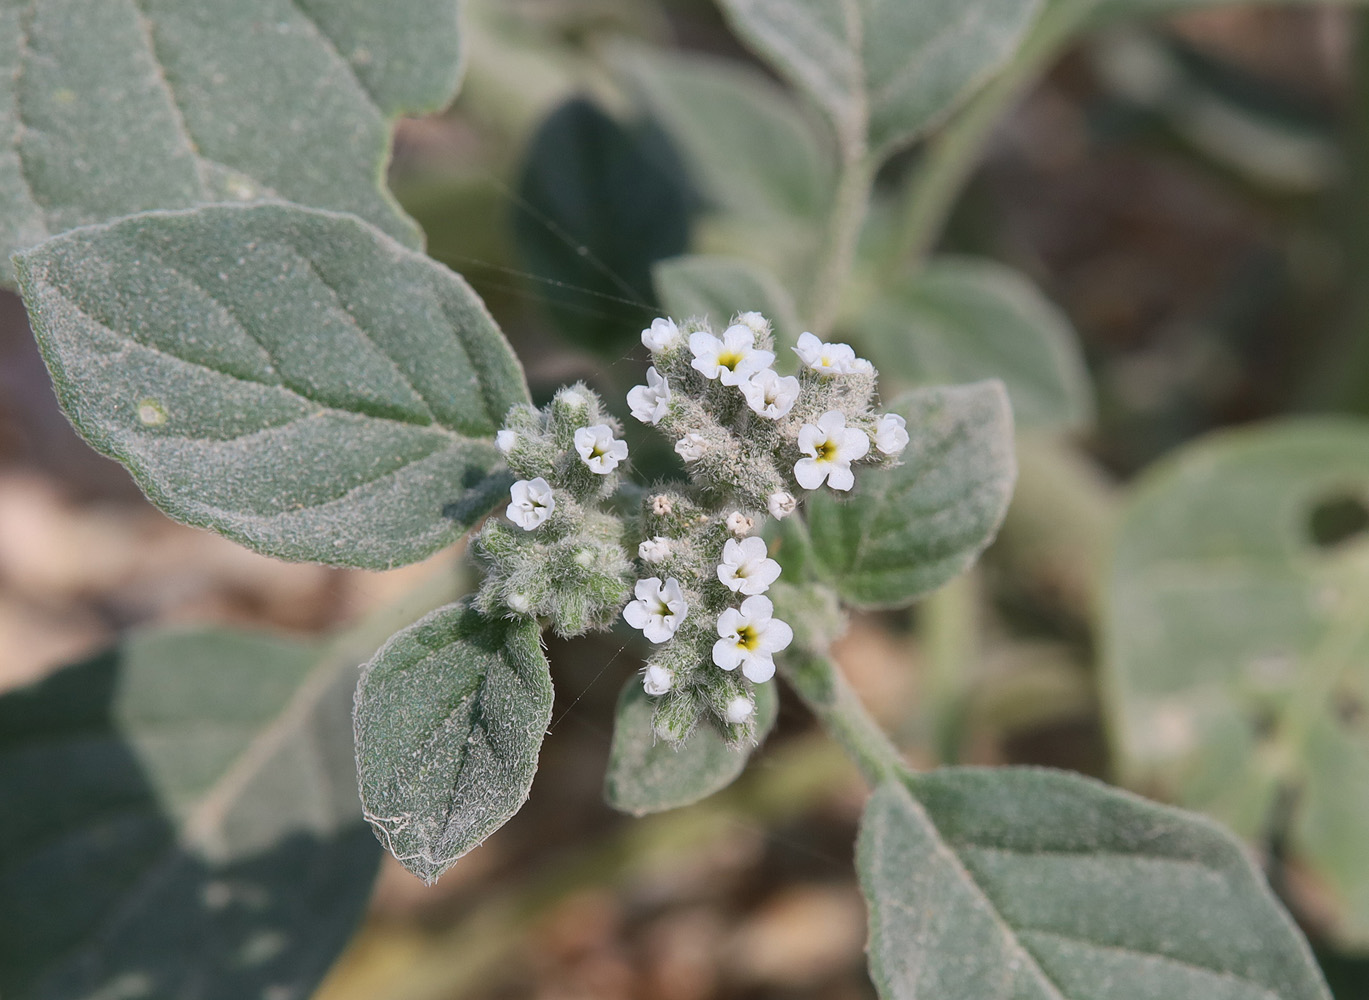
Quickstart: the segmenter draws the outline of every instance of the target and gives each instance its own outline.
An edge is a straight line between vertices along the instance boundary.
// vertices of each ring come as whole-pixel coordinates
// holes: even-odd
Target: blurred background
[[[936,598],[939,610],[856,616],[837,650],[839,661],[915,763],[1046,764],[1115,780],[1095,671],[1100,568],[1127,484],[1145,468],[1211,430],[1294,414],[1365,414],[1369,399],[1369,19],[1351,7],[1231,7],[1100,31],[1075,42],[997,128],[952,213],[938,249],[996,259],[1034,280],[1073,327],[1095,398],[1092,419],[1022,438],[1023,478],[1004,536],[973,573]],[[618,689],[640,664],[639,649],[618,633],[551,645],[558,700],[529,807],[429,890],[386,858],[364,928],[317,995],[321,998],[872,998],[864,964],[864,908],[852,878],[851,845],[865,792],[858,778],[788,697],[775,732],[738,784],[699,806],[639,821],[611,813],[599,792]],[[450,113],[400,124],[391,176],[398,198],[427,231],[430,253],[468,277],[515,345],[539,403],[562,384],[582,378],[618,405],[644,369],[637,332],[659,313],[650,266],[688,251],[770,253],[781,272],[792,238],[719,212],[657,109],[630,86],[633,59],[703,55],[767,73],[733,38],[706,0],[485,0],[468,5],[468,81]],[[378,574],[276,563],[213,535],[172,523],[146,503],[122,469],[84,446],[61,415],[17,297],[0,291],[0,691],[16,688],[102,648],[131,626],[215,622],[312,637],[341,627],[405,593],[431,566]],[[1369,998],[1369,963],[1341,945],[1315,880],[1275,879],[1317,947],[1340,1000]],[[851,293],[856,300],[905,178],[919,161],[915,149],[883,171]],[[633,455],[647,477],[670,473],[672,456],[643,442]],[[1362,531],[1369,513],[1352,505],[1328,531]]]

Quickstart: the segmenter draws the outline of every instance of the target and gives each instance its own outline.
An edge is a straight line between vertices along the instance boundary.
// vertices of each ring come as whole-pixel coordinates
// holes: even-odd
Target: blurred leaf
[[[1290,860],[1318,885],[1322,908],[1334,915],[1337,939],[1363,948],[1369,938],[1369,715],[1369,547],[1362,533],[1369,520],[1369,423],[1309,420],[1220,435],[1191,446],[1141,480],[1120,521],[1105,600],[1107,685],[1114,741],[1126,779],[1227,822],[1247,837],[1281,833]]]
[[[259,551],[283,558],[378,569],[415,561],[454,541],[501,498],[507,486],[492,439],[510,405],[528,398],[520,367],[483,305],[460,277],[354,218],[280,204],[148,214],[59,236],[17,257],[27,307],[64,408],[93,447],[125,463],[158,507],[179,520],[218,531]]]
[[[816,571],[850,604],[870,608],[903,606],[941,585],[967,568],[994,538],[1010,500],[1015,476],[1012,414],[1003,384],[995,380],[970,385],[924,389],[908,394],[889,409],[906,417],[910,441],[899,467],[891,470],[861,470],[854,495],[847,499],[825,488],[808,495],[805,505]]]
[[[1192,10],[1251,5],[1251,0],[1099,0],[1093,17],[1094,23],[1109,23],[1117,20],[1143,18],[1151,19]],[[1294,7],[1312,4],[1319,5],[1356,7],[1365,5],[1366,0],[1279,0],[1279,4]],[[1258,5],[1270,4],[1270,0],[1263,0]]]
[[[74,0],[10,1],[0,5],[0,169],[0,282],[11,281],[10,254],[67,229],[152,209],[190,207],[200,203],[278,198],[359,215],[412,247],[422,246],[422,235],[380,184],[389,156],[391,124],[400,115],[439,110],[455,94],[462,67],[455,0],[399,0],[379,6],[366,0],[243,0],[208,4],[192,0],[141,0],[140,4]]]
[[[783,355],[796,343],[800,331],[796,308],[789,294],[772,274],[746,260],[708,255],[685,255],[657,263],[653,269],[654,283],[664,311],[675,318],[706,317],[718,332],[738,313],[752,310],[760,312],[772,322],[778,352]]]
[[[652,296],[651,267],[656,261],[678,255],[687,248],[693,197],[674,150],[664,135],[650,125],[624,126],[581,97],[562,104],[541,126],[528,149],[519,182],[519,204],[514,219],[515,242],[523,265],[539,283],[538,292],[559,328],[573,343],[615,357],[637,342],[640,331],[657,313]]]
[[[1140,799],[1081,777],[1042,769],[955,769],[886,780],[867,804],[857,846],[857,867],[870,910],[870,965],[881,997],[977,1000],[990,996],[1029,1000],[1178,1000],[1330,1000],[1307,945],[1239,846],[1228,834],[1207,820]]]
[[[350,653],[241,631],[203,630],[136,633],[114,650],[58,673],[42,683],[0,698],[0,796],[7,818],[0,832],[0,992],[9,1000],[90,997],[238,999],[247,996],[308,996],[346,942],[365,907],[379,854],[357,808],[349,715],[355,661]]]
[[[364,811],[382,842],[411,871],[429,884],[506,822],[526,801],[551,713],[552,685],[535,620],[488,620],[463,603],[440,608],[393,637],[363,669],[355,704],[356,749]]]
[[[681,745],[676,747],[656,736],[651,723],[656,702],[645,694],[639,678],[633,677],[626,684],[619,698],[605,783],[605,798],[612,808],[639,816],[692,804],[730,785],[743,771],[753,748],[732,748],[715,726],[705,722]],[[778,706],[774,684],[758,684],[754,689],[756,704],[755,730],[757,743],[763,742],[775,722]]]
[[[763,74],[736,61],[660,50],[622,49],[616,61],[639,96],[676,144],[698,189],[709,202],[737,215],[789,223],[795,216],[820,223],[828,210],[833,184],[833,156],[789,94]]]
[[[868,147],[880,159],[934,127],[1012,55],[1040,6],[1040,0],[925,0],[915,3],[856,0],[841,4],[825,0],[720,0],[735,32],[793,83],[810,95],[832,120],[845,149]]]
[[[874,299],[852,328],[887,382],[898,385],[954,384],[995,377],[1004,380],[1012,405],[1014,421],[1019,428],[1053,426],[1076,427],[1092,419],[1092,391],[1076,335],[1067,318],[1028,281],[1010,269],[986,260],[942,257]]]

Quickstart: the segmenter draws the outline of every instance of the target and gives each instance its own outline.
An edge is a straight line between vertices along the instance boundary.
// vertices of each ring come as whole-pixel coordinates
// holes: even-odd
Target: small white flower
[[[612,472],[620,462],[627,458],[628,452],[627,443],[614,438],[611,429],[606,425],[600,424],[576,429],[574,436],[574,445],[585,464],[596,474],[606,475]]]
[[[643,686],[646,694],[655,697],[666,694],[673,687],[674,677],[673,673],[669,668],[656,664],[648,664],[643,676]]]
[[[708,449],[708,442],[703,436],[697,433],[691,432],[685,435],[675,444],[674,449],[681,458],[686,461],[696,461],[702,457]]]
[[[587,402],[584,396],[579,392],[572,389],[563,389],[556,395],[556,400],[568,406],[586,406]]]
[[[516,613],[525,614],[529,613],[532,608],[532,604],[528,594],[521,592],[515,592],[508,597],[507,602],[509,608]]]
[[[825,480],[834,489],[843,491],[850,490],[854,484],[854,475],[850,468],[850,463],[867,455],[871,442],[865,433],[846,426],[845,417],[840,411],[832,410],[823,414],[816,425],[806,424],[799,430],[798,443],[800,451],[809,457],[801,459],[795,464],[794,475],[800,486],[810,490],[818,488]]]
[[[769,496],[767,500],[767,507],[770,514],[776,518],[781,520],[793,513],[797,508],[797,499],[790,493],[786,491],[777,491]]]
[[[721,339],[705,332],[695,332],[690,335],[689,346],[694,356],[691,366],[710,379],[718,379],[725,385],[738,385],[756,371],[770,366],[774,360],[774,353],[754,348],[755,333],[748,327],[734,324],[726,329]]]
[[[734,511],[725,518],[725,524],[729,531],[739,538],[744,537],[754,528],[754,520],[739,511]]]
[[[531,531],[547,520],[555,509],[555,499],[549,483],[542,477],[537,477],[530,481],[524,479],[514,483],[510,488],[511,502],[506,513],[509,520],[526,530]]]
[[[641,560],[648,563],[657,563],[663,561],[671,552],[671,540],[663,536],[658,535],[640,542],[638,549],[638,555]]]
[[[658,643],[667,641],[673,636],[687,615],[688,607],[677,579],[671,577],[663,583],[658,577],[650,577],[637,582],[634,589],[635,599],[624,608],[623,615],[628,624],[643,631],[648,640]]]
[[[848,373],[858,374],[875,375],[875,369],[872,362],[864,358],[856,357],[850,366]]]
[[[652,321],[651,327],[642,331],[641,338],[643,345],[654,353],[664,352],[675,346],[681,339],[680,331],[673,320],[666,318],[658,318]]]
[[[769,680],[775,673],[773,654],[787,647],[792,642],[793,632],[789,625],[773,617],[773,604],[766,596],[749,596],[738,609],[729,607],[719,617],[716,628],[720,638],[713,646],[712,655],[713,662],[722,669],[729,671],[741,666],[744,675],[753,682],[759,683]]]
[[[516,445],[518,436],[515,431],[508,429],[502,429],[496,433],[496,447],[501,454],[508,455]]]
[[[752,374],[740,387],[750,408],[756,413],[776,421],[790,412],[799,396],[800,388],[799,380],[793,376],[781,376],[772,369],[766,368]]]
[[[909,436],[906,430],[906,419],[896,414],[887,414],[880,417],[877,422],[874,437],[874,445],[882,453],[888,455],[899,455],[909,443]]]
[[[652,497],[652,508],[653,514],[659,517],[664,517],[673,513],[673,504],[669,496],[663,494]]]
[[[793,350],[807,367],[823,375],[847,374],[854,370],[857,359],[853,349],[845,343],[829,344],[822,341],[810,332],[801,334]]]
[[[761,313],[754,311],[747,311],[736,316],[735,323],[748,327],[758,336],[766,335],[771,332],[771,324]]]
[[[724,546],[721,561],[716,570],[718,578],[729,590],[747,595],[763,594],[780,575],[781,565],[769,557],[765,541],[758,537],[750,537],[739,541],[732,539],[727,540]]]
[[[726,721],[731,724],[741,724],[747,722],[755,713],[755,704],[750,698],[744,695],[738,695],[728,701],[724,713]]]
[[[630,390],[626,397],[633,417],[642,422],[654,426],[666,415],[671,397],[671,391],[664,376],[660,375],[653,365],[647,369],[647,385],[639,385]]]

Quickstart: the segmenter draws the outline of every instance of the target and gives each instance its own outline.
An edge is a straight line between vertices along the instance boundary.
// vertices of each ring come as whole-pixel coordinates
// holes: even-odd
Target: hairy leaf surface
[[[64,409],[90,444],[127,465],[142,488],[168,514],[284,559],[383,569],[422,558],[455,540],[505,495],[508,483],[492,441],[510,405],[528,398],[520,366],[482,303],[459,276],[351,217],[279,204],[149,214],[68,233],[18,256],[24,298]]]
[[[357,807],[348,710],[358,650],[321,648],[259,634],[222,630],[140,632],[113,650],[0,699],[0,796],[8,814],[0,834],[0,992],[9,1000],[52,1000],[80,996],[240,998],[265,995],[308,996],[346,942],[364,908],[379,855]]]
[[[0,282],[11,281],[10,254],[68,229],[154,209],[185,208],[209,202],[279,199],[359,215],[412,247],[422,246],[422,235],[382,185],[393,120],[401,114],[436,111],[452,98],[461,75],[458,5],[454,0],[237,0],[221,3],[168,0],[0,0]]]
[[[908,394],[889,409],[906,417],[910,441],[899,466],[891,470],[858,469],[856,488],[850,498],[825,488],[808,495],[805,505],[816,571],[849,603],[862,607],[893,607],[907,604],[964,571],[993,539],[1004,517],[1016,477],[1012,415],[1003,384],[995,380],[961,386],[924,389]]]
[[[956,769],[886,781],[873,795],[862,819],[856,863],[870,910],[870,960],[873,979],[886,1000],[935,997],[939,1000],[1167,1000],[1181,997],[1208,1000],[1330,1000],[1309,949],[1235,839],[1211,822],[1064,772],[1011,768]]]
[[[410,871],[430,883],[515,814],[527,798],[551,712],[552,685],[535,620],[490,621],[463,603],[440,608],[393,637],[363,669],[355,704],[356,749],[364,810],[381,841]]]

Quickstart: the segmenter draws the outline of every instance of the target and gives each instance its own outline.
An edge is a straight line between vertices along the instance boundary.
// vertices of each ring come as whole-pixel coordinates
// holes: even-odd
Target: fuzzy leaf
[[[535,620],[488,620],[462,602],[439,609],[394,636],[364,668],[356,694],[355,719],[356,748],[364,811],[383,844],[412,872],[430,883],[506,822],[527,799],[552,707],[552,685]]]
[[[148,214],[59,236],[17,257],[26,304],[66,413],[93,446],[127,465],[142,488],[167,514],[280,558],[382,569],[420,559],[455,540],[507,493],[493,438],[511,404],[528,399],[521,369],[484,306],[460,277],[354,218],[277,204]]]
[[[800,329],[796,308],[789,294],[775,277],[762,268],[745,260],[711,255],[686,255],[659,262],[653,269],[653,280],[664,310],[674,318],[706,317],[719,333],[738,312],[758,311],[771,321],[778,350],[782,355],[796,343]]]
[[[856,489],[849,499],[825,488],[808,495],[805,504],[816,572],[850,604],[869,608],[902,606],[937,588],[967,568],[994,538],[1006,511],[1016,477],[1011,409],[1002,383],[994,380],[961,386],[925,389],[910,393],[889,409],[906,418],[910,440],[899,467],[891,470],[858,469]]]
[[[655,703],[644,693],[639,677],[628,680],[619,698],[605,784],[605,799],[615,809],[639,816],[692,804],[728,786],[742,773],[754,747],[732,748],[716,727],[708,723],[702,723],[678,749],[655,735],[651,724]],[[755,686],[757,743],[762,742],[774,725],[779,703],[772,683]]]
[[[1287,824],[1282,847],[1307,882],[1317,883],[1319,904],[1341,944],[1363,949],[1369,942],[1369,774],[1369,625],[1363,612],[1369,599],[1369,421],[1305,420],[1215,436],[1192,446],[1142,478],[1120,521],[1105,599],[1105,665],[1113,738],[1125,779],[1219,818],[1247,837],[1264,836],[1276,822]]]
[[[0,283],[11,281],[10,254],[68,229],[154,209],[188,208],[202,203],[273,198],[359,215],[412,247],[422,246],[422,236],[381,183],[389,155],[391,125],[400,114],[435,111],[452,99],[462,70],[455,0],[395,0],[379,6],[366,0],[234,0],[230,3],[163,0],[0,0],[0,253]]]
[[[986,260],[944,257],[932,260],[924,269],[875,299],[853,326],[863,346],[880,371],[883,384],[915,386],[962,383],[987,378],[1002,378],[1012,403],[1016,427],[1077,427],[1092,419],[1092,392],[1078,340],[1067,318],[1018,272]]]
[[[9,1000],[54,1000],[78,996],[238,998],[249,996],[308,996],[348,939],[367,902],[379,854],[357,807],[348,718],[357,649],[333,649],[229,630],[143,632],[102,655],[0,699],[0,796],[7,818],[0,832],[0,992]]]
[[[720,0],[735,32],[800,89],[806,91],[831,118],[845,147],[867,146],[882,158],[934,126],[1012,55],[1039,7],[1041,0],[923,0],[915,3],[878,0]]]
[[[870,911],[870,961],[873,979],[885,1000],[1012,998],[1016,1000],[1154,1000],[1330,1000],[1307,945],[1235,840],[1209,820],[1143,800],[1078,776],[1040,769],[946,769],[880,785],[865,810],[857,845],[857,868]]]

